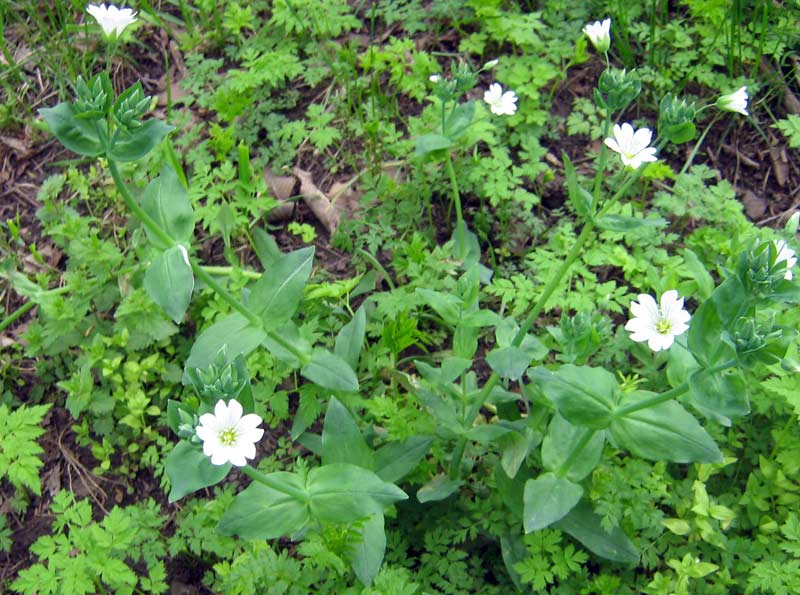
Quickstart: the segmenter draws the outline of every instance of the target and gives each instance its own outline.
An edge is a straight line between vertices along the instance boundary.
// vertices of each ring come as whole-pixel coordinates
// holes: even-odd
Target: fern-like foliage
[[[39,456],[44,452],[37,440],[44,432],[40,425],[44,416],[49,409],[51,405],[22,406],[11,412],[6,405],[0,405],[0,478],[7,478],[17,491],[26,488],[38,495],[41,495],[41,484],[38,472],[43,464]]]

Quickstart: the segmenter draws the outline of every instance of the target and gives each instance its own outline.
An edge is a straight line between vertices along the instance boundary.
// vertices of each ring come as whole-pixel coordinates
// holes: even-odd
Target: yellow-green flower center
[[[656,330],[659,334],[666,335],[671,331],[672,325],[670,321],[661,317],[656,324]]]
[[[233,446],[236,442],[237,434],[234,428],[227,428],[221,432],[219,436],[219,440],[222,445],[229,446]]]

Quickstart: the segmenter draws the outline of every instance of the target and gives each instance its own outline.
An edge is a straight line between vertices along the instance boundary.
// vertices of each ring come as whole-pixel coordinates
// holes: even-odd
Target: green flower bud
[[[658,124],[659,135],[673,143],[678,144],[688,142],[696,137],[696,128],[693,122],[696,112],[695,104],[683,98],[680,99],[668,93],[662,100],[660,104]]]
[[[595,95],[596,99],[600,105],[607,108],[612,112],[624,110],[641,92],[641,79],[633,72],[628,72],[624,69],[608,68],[600,75]]]
[[[187,369],[186,374],[193,388],[199,397],[208,404],[213,404],[220,399],[228,400],[237,398],[249,384],[249,377],[245,368],[243,358],[238,357],[232,362],[227,362],[226,350],[224,346],[218,353],[214,361],[206,369],[196,368]]]
[[[76,98],[74,104],[77,111],[76,117],[84,119],[98,119],[106,116],[110,108],[113,97],[113,86],[107,74],[103,72],[92,78],[88,83],[79,75],[76,84]]]
[[[119,96],[112,109],[112,115],[121,127],[130,130],[137,128],[141,126],[140,118],[148,111],[151,101],[151,97],[145,96],[142,87],[141,82],[138,82],[129,88]]]

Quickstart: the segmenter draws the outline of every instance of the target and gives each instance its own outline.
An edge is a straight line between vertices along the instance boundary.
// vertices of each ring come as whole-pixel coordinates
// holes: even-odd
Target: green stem
[[[133,197],[122,178],[117,165],[113,160],[109,160],[109,167],[113,178],[127,206],[163,245],[162,247],[168,247],[175,244],[175,240],[168,235],[142,208]],[[257,327],[262,327],[261,318],[247,307],[213,278],[209,272],[193,258],[190,257],[190,265],[195,276],[213,290],[236,311],[243,315],[251,324]],[[268,332],[269,337],[288,351],[303,364],[307,363],[308,358],[280,335],[274,332]]]
[[[203,265],[202,268],[208,273],[212,275],[222,275],[229,276],[236,270],[243,276],[248,279],[257,280],[261,278],[261,274],[254,271],[243,269],[235,269],[230,266],[223,266]]]
[[[268,475],[263,473],[248,465],[240,468],[242,472],[252,479],[276,491],[287,495],[296,500],[304,502],[308,501],[308,495],[305,491],[294,488],[282,482],[276,480]]]
[[[583,450],[587,445],[596,432],[586,427],[584,434],[572,450],[566,460],[561,464],[556,473],[560,477],[565,477],[569,470]]]
[[[162,248],[172,247],[176,243],[144,210],[133,197],[121,176],[118,166],[114,160],[108,159],[109,170],[116,185],[122,196],[127,208],[143,223],[158,240],[162,244]]]
[[[531,327],[543,310],[569,268],[577,258],[587,240],[592,236],[595,226],[593,221],[589,221],[584,226],[568,254],[556,271],[551,275],[542,292],[512,341],[512,345],[516,347],[520,346]],[[644,168],[640,167],[635,171],[608,201],[595,217],[600,217],[623,196],[626,191],[640,176]],[[451,462],[449,473],[450,478],[457,479],[460,475],[461,458],[465,448],[467,439],[462,436],[458,440]],[[500,377],[498,373],[493,371],[485,383],[481,393],[477,398],[478,410],[487,399],[494,387],[498,384]]]
[[[450,152],[446,152],[445,165],[451,185],[452,198],[456,211],[456,229],[455,233],[456,251],[456,257],[461,258],[465,257],[467,252],[466,241],[464,233],[465,228],[464,224],[458,184]]]
[[[664,393],[658,394],[643,400],[632,403],[614,410],[613,417],[617,418],[626,416],[641,410],[651,408],[678,397],[682,395],[690,389],[688,381]],[[733,359],[706,370],[705,373],[710,374],[716,373],[732,367],[737,364],[737,360]]]
[[[0,323],[0,331],[4,330],[37,305],[37,302],[33,301],[28,301],[3,319]],[[66,293],[72,289],[68,286],[64,286],[43,292],[55,295]]]
[[[712,126],[715,124],[719,116],[719,113],[715,113],[708,125],[702,132],[700,137],[697,141],[679,173],[680,176],[685,173],[691,165],[700,147],[703,143]]]

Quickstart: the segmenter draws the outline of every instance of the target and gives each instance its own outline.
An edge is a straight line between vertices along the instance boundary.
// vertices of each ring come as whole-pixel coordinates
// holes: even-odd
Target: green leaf
[[[398,501],[407,499],[407,495],[395,485],[384,481],[373,472],[353,465],[337,463],[312,469],[308,474],[307,485],[310,512],[313,518],[325,522],[348,523],[376,513],[382,513],[384,508]]]
[[[561,415],[571,423],[597,429],[602,429],[608,426],[619,391],[619,386],[614,376],[604,369],[567,364],[562,366],[557,371],[552,372],[544,368],[539,368],[529,371],[528,376],[537,383],[546,397],[555,405]]]
[[[322,436],[322,459],[323,465],[338,463],[346,463],[370,469],[374,468],[373,454],[362,436],[357,424],[348,410],[334,397],[330,397],[324,421]]]
[[[193,271],[185,259],[185,248],[177,245],[162,252],[150,265],[145,273],[143,284],[148,294],[167,314],[176,324],[180,324],[190,303],[194,285]]]
[[[173,432],[177,435],[181,424],[181,411],[185,412],[189,417],[193,416],[195,412],[192,407],[182,402],[169,399],[167,405],[167,415],[168,425]]]
[[[573,425],[557,413],[551,421],[541,449],[542,463],[547,470],[557,472],[566,461],[586,432],[593,432],[593,435],[567,470],[566,477],[573,481],[579,481],[588,475],[599,463],[602,455],[604,443],[604,432],[593,431],[585,427]]]
[[[131,162],[142,158],[161,142],[166,135],[175,128],[155,118],[150,118],[139,127],[127,134],[120,134],[114,141],[108,152],[109,159],[121,162]]]
[[[445,124],[444,135],[451,140],[455,140],[462,136],[467,130],[473,121],[476,109],[475,101],[468,101],[463,103],[457,104],[447,118]]]
[[[463,481],[451,479],[445,475],[440,474],[435,476],[427,483],[418,490],[416,495],[418,502],[423,503],[442,500],[447,498],[454,493],[463,485]]]
[[[519,380],[528,368],[531,362],[531,356],[522,349],[518,347],[508,346],[510,347],[497,347],[487,354],[486,360],[490,367],[502,377],[514,381]]]
[[[385,481],[395,483],[414,470],[427,453],[434,439],[427,436],[411,436],[401,441],[391,442],[378,449],[375,453],[375,470],[377,475]]]
[[[352,369],[357,369],[359,358],[364,341],[366,324],[366,311],[363,304],[356,312],[351,321],[341,329],[336,338],[334,350],[335,354],[349,364]]]
[[[528,551],[524,543],[522,536],[513,532],[509,531],[500,535],[501,552],[505,567],[519,593],[524,593],[525,589],[522,582],[520,574],[514,568],[515,565],[525,560],[529,557]]]
[[[519,469],[533,447],[538,444],[540,437],[528,427],[524,427],[519,431],[512,431],[501,438],[498,442],[502,449],[501,464],[503,470],[509,478],[515,477]]]
[[[747,415],[750,411],[750,407],[747,388],[744,380],[739,372],[726,373],[722,372],[710,373],[704,370],[693,374],[689,377],[689,385],[690,389],[686,397],[687,401],[704,416],[730,428],[733,419]]]
[[[95,120],[76,117],[76,109],[71,103],[63,102],[52,108],[43,108],[38,111],[47,123],[53,133],[66,148],[80,155],[88,157],[96,157],[105,153],[105,148],[98,135]],[[105,127],[105,122],[98,122],[97,127]]]
[[[305,378],[326,389],[350,392],[358,391],[359,387],[358,379],[350,366],[341,358],[325,350],[317,349],[312,353],[311,361],[301,369],[301,373]]]
[[[568,194],[571,203],[576,212],[583,217],[589,219],[593,214],[594,210],[593,206],[594,202],[594,196],[587,190],[579,185],[576,172],[574,166],[566,153],[562,151],[562,159],[564,163]]]
[[[151,181],[144,190],[141,199],[141,205],[144,211],[176,242],[190,244],[194,233],[194,215],[188,193],[173,169],[165,166],[160,175]],[[145,226],[146,233],[151,234],[150,230]],[[155,239],[150,235],[151,240]]]
[[[170,481],[171,487],[169,498],[170,503],[175,502],[184,496],[200,489],[214,485],[226,477],[231,467],[230,463],[223,465],[213,465],[209,457],[204,454],[201,447],[182,440],[172,449],[165,462],[165,472]]]
[[[422,288],[417,288],[415,292],[423,298],[427,304],[439,314],[445,322],[453,326],[458,324],[463,304],[462,300],[457,296],[450,294]]]
[[[263,329],[252,325],[244,316],[238,313],[234,313],[226,316],[201,333],[193,345],[185,367],[206,368],[211,364],[219,351],[223,346],[227,346],[227,353],[229,361],[241,354],[245,357],[263,342],[267,336]]]
[[[432,152],[448,148],[452,146],[452,141],[445,136],[438,134],[428,134],[417,137],[415,154],[418,156],[426,155]]]
[[[709,463],[722,461],[722,455],[714,441],[691,414],[684,409],[680,404],[673,400],[626,414],[616,415],[608,429],[618,447],[626,449],[638,456],[655,461],[664,460],[682,463],[694,462]],[[636,391],[625,395],[620,407],[631,404],[656,394],[646,391]]]
[[[359,581],[366,586],[369,587],[380,570],[384,557],[386,545],[386,537],[384,527],[384,516],[380,513],[374,513],[358,530],[360,540],[351,551],[349,556],[351,565]]]
[[[271,330],[291,319],[298,308],[303,297],[303,291],[311,273],[314,253],[314,246],[301,249],[281,256],[275,264],[263,273],[261,277],[252,288],[248,300],[248,306],[262,318],[265,330]]]
[[[264,337],[262,344],[273,356],[295,368],[300,367],[303,363],[279,341],[275,340],[275,336],[280,337],[284,341],[290,343],[295,350],[299,351],[305,362],[309,361],[312,353],[312,349],[311,345],[305,337],[303,337],[297,324],[293,321],[289,320],[279,327]]]
[[[599,228],[610,231],[625,232],[643,227],[662,227],[667,225],[667,221],[659,217],[652,217],[646,218],[622,215],[614,214],[608,214],[596,220],[596,224]]]
[[[715,290],[709,299],[702,303],[692,317],[688,333],[688,347],[697,360],[705,367],[710,367],[728,360],[735,356],[733,348],[722,340],[722,333],[740,317],[747,315],[751,309],[750,300],[744,287],[737,277],[730,277]]]
[[[290,536],[302,530],[310,522],[310,517],[307,502],[259,482],[255,481],[237,495],[231,505],[221,518],[217,528],[219,532],[225,535],[237,535],[246,539],[256,540],[273,539],[284,536]],[[301,493],[306,491],[302,478],[296,474],[287,472],[277,472],[266,475],[276,485],[286,485],[287,491]]]
[[[523,500],[524,504],[523,517],[523,523],[526,534],[549,526],[563,517],[579,502],[583,494],[583,488],[567,479],[557,476],[552,473],[545,473],[534,479],[528,480],[525,484]]]
[[[620,528],[615,526],[610,532],[603,527],[601,517],[593,512],[590,503],[582,501],[554,526],[567,533],[580,542],[595,554],[612,561],[630,564],[636,564],[639,560],[639,554],[637,549]]]

